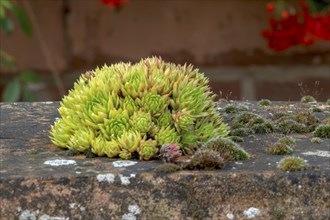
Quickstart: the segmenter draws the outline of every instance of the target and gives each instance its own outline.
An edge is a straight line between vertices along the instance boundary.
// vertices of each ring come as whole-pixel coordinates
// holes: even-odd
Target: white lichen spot
[[[130,174],[130,176],[125,176],[121,174],[119,174],[119,175],[121,182],[122,185],[129,185],[130,183],[130,178],[135,178],[136,176],[136,174]]]
[[[34,213],[29,210],[24,210],[20,215],[18,219],[21,220],[35,220],[37,219]]]
[[[111,173],[107,173],[109,174],[98,174],[96,178],[97,178],[98,181],[101,182],[105,181],[109,183],[114,183],[115,179],[115,175]]]
[[[139,206],[135,204],[136,205],[129,205],[128,207],[128,211],[133,214],[136,215],[140,214],[141,212]]]
[[[330,151],[324,151],[318,150],[313,152],[311,151],[310,151],[302,153],[303,155],[314,156],[326,157],[330,157]]]
[[[300,185],[298,185],[298,188],[301,189],[303,187]]]
[[[75,207],[76,203],[70,203],[69,205],[70,209],[73,209]]]
[[[294,107],[294,104],[290,104],[289,107]]]
[[[269,166],[271,166],[271,163],[268,163]]]
[[[45,214],[41,216],[37,219],[40,220],[69,220],[69,218],[61,217],[57,217],[49,216]]]
[[[79,171],[74,172],[77,174],[81,174],[81,172]]]
[[[56,159],[54,160],[48,160],[44,162],[45,165],[56,166],[72,165],[76,165],[76,161],[74,160],[57,159]]]
[[[228,219],[232,220],[233,218],[234,220],[234,216],[233,213],[229,212],[231,213],[229,213],[226,215]]]
[[[134,161],[129,161],[117,160],[119,161],[115,161],[111,164],[115,167],[126,167],[134,165],[138,162]]]
[[[52,104],[54,102],[52,101],[45,101],[44,104]]]
[[[135,215],[132,213],[127,213],[122,216],[122,220],[136,220],[137,219]]]
[[[79,208],[81,212],[85,211],[85,207],[82,206]]]
[[[235,164],[240,165],[244,164],[241,162],[235,162]]]
[[[248,219],[254,218],[260,215],[261,213],[259,209],[258,208],[250,207],[250,208],[244,211],[244,215],[247,216]]]

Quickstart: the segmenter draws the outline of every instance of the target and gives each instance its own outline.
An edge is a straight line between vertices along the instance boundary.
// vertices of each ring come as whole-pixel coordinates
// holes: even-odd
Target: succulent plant
[[[174,143],[167,143],[169,144],[165,144],[160,148],[160,152],[159,157],[165,162],[175,162],[175,159],[181,156],[182,154],[182,152],[179,145]]]
[[[120,63],[95,69],[84,74],[80,77],[68,95],[64,97],[58,110],[61,116],[51,128],[50,137],[53,143],[60,147],[83,152],[87,151],[99,156],[118,157],[125,159],[135,158],[137,153],[140,159],[147,160],[157,157],[161,145],[172,143],[180,146],[181,150],[187,148],[195,142],[203,142],[219,136],[226,136],[229,132],[229,127],[225,124],[216,109],[215,95],[211,91],[206,77],[190,65],[177,65],[165,62],[158,58],[154,57],[141,60],[137,64],[125,63]]]

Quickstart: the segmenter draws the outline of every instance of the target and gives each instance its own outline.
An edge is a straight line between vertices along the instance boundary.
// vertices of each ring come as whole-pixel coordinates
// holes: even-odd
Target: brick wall
[[[327,66],[330,61],[330,47],[329,42],[320,42],[310,47],[299,47],[293,48],[283,53],[277,54],[268,50],[266,41],[261,37],[260,32],[267,27],[267,14],[264,9],[266,1],[256,0],[223,0],[219,1],[205,0],[165,1],[131,0],[121,11],[117,12],[102,5],[96,0],[44,0],[40,1],[28,0],[36,16],[38,24],[56,67],[65,83],[67,88],[71,88],[79,73],[105,63],[111,63],[119,61],[136,61],[143,57],[154,55],[161,55],[165,60],[180,63],[189,62],[202,69],[210,78],[212,87],[217,93],[222,90],[223,95],[231,93],[230,97],[238,99],[246,98],[250,99],[269,98],[279,100],[296,100],[300,98],[298,83],[303,82],[309,93],[313,93],[314,82],[319,81],[323,91],[319,97],[323,100],[329,96],[330,74]],[[39,99],[59,99],[50,76],[50,69],[45,60],[38,37],[34,34],[31,38],[25,36],[17,27],[15,31],[10,37],[0,33],[0,48],[11,54],[16,58],[19,69],[30,69],[38,71],[44,79],[44,84],[35,87],[37,93],[43,91]],[[4,82],[11,77],[7,75],[3,75]],[[22,1],[16,1],[24,8]]]

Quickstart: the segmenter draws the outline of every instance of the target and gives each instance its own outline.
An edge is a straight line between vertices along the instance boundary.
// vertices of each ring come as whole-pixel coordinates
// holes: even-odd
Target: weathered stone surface
[[[87,159],[82,156],[65,156],[66,151],[51,145],[48,135],[49,127],[59,115],[55,109],[60,105],[56,102],[44,102],[40,103],[20,103],[0,104],[1,110],[0,150],[1,154],[0,203],[1,219],[62,219],[249,219],[329,219],[329,182],[330,178],[329,149],[329,139],[324,139],[320,145],[310,143],[311,134],[295,135],[297,143],[294,154],[303,158],[319,169],[311,169],[301,172],[287,173],[276,168],[278,162],[283,156],[268,155],[264,152],[267,144],[280,136],[279,134],[261,135],[245,138],[241,146],[251,154],[251,160],[226,164],[223,170],[209,171],[183,171],[171,174],[157,174],[152,170],[160,165],[161,161],[134,161],[126,166],[116,159],[102,158]],[[250,106],[250,112],[258,112],[268,117],[273,113],[280,111],[309,111],[311,105],[292,103],[275,103],[271,108],[262,108],[250,103],[243,103]],[[314,113],[318,118],[329,116],[329,106],[318,105],[323,108],[323,113]],[[323,157],[303,153],[323,151]],[[220,108],[224,107],[227,103],[221,103]]]

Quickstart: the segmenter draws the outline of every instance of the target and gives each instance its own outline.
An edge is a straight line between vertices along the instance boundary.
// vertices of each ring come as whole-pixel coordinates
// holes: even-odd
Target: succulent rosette
[[[79,78],[68,95],[64,97],[58,110],[61,116],[51,127],[50,136],[52,142],[59,147],[72,149],[82,152],[89,151],[99,156],[118,157],[125,159],[135,158],[137,153],[140,159],[147,160],[158,157],[159,150],[163,144],[175,144],[182,150],[197,142],[204,142],[219,136],[226,136],[229,131],[228,126],[222,122],[222,118],[216,110],[215,96],[211,91],[206,77],[191,65],[177,65],[165,62],[159,58],[154,57],[141,60],[137,64],[125,63],[120,63],[95,69],[84,74]]]

